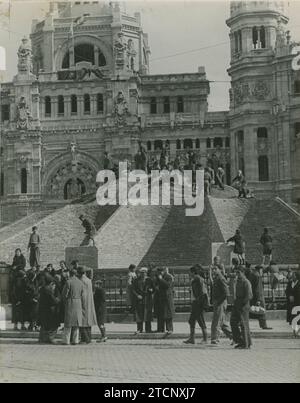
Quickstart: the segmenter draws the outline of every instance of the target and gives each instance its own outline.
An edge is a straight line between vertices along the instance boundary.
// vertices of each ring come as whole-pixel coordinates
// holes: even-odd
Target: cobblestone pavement
[[[38,345],[35,340],[23,341],[11,339],[0,341],[0,382],[74,382],[78,383],[91,382],[123,382],[128,383],[153,382],[201,382],[287,382],[300,383],[300,340],[255,340],[252,350],[233,350],[225,339],[219,347],[197,345],[193,346],[183,345],[182,340],[111,340],[106,343],[100,344],[94,343],[88,346],[81,345],[76,347],[59,345],[55,346]]]

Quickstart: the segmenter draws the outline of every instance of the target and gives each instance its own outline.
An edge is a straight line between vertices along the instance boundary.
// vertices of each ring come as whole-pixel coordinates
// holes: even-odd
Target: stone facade
[[[279,194],[288,199],[300,197],[300,141],[295,132],[299,124],[300,93],[295,93],[297,77],[291,67],[291,48],[293,44],[286,30],[287,20],[280,2],[232,2],[231,16],[227,23],[231,30],[231,65],[229,71],[232,81],[230,112],[208,112],[209,81],[203,66],[196,73],[184,74],[152,75],[148,72],[150,51],[147,34],[143,32],[140,15],[129,16],[122,11],[118,4],[101,5],[96,2],[73,2],[75,4],[51,3],[49,12],[43,21],[32,21],[31,42],[24,38],[18,51],[18,73],[12,82],[1,84],[1,204],[2,222],[11,222],[46,205],[55,206],[63,205],[85,193],[93,193],[96,189],[95,176],[103,164],[103,152],[108,151],[115,162],[122,160],[134,161],[140,139],[147,150],[148,160],[159,159],[162,147],[166,147],[171,161],[178,155],[184,160],[188,151],[192,149],[203,166],[214,153],[226,171],[226,179],[228,184],[239,168],[243,169],[251,188],[261,195]]]

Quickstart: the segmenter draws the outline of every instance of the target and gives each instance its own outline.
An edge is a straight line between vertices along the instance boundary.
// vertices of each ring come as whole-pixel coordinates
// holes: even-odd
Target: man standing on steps
[[[80,215],[79,219],[82,223],[83,228],[84,226],[86,236],[80,246],[94,246],[94,238],[96,234],[96,229],[93,223],[89,219],[82,215]]]
[[[35,269],[33,268],[39,269],[40,265],[40,237],[38,233],[37,232],[38,229],[35,225],[32,229],[32,233],[30,237],[28,245],[28,249],[30,252],[29,260],[31,269]]]
[[[203,337],[202,343],[206,345],[208,336],[207,333],[207,328],[204,317],[204,313],[207,308],[208,304],[208,295],[207,288],[205,282],[205,274],[204,269],[200,266],[198,272],[198,267],[194,266],[190,270],[192,280],[191,284],[192,288],[192,303],[191,312],[189,320],[190,328],[190,336],[188,340],[184,341],[185,344],[195,344],[195,328],[197,321],[202,331]]]
[[[253,297],[251,284],[245,275],[245,269],[240,265],[236,271],[237,277],[235,299],[232,311],[230,322],[233,336],[233,340],[236,344],[235,349],[249,349],[252,345],[249,322],[250,302]]]

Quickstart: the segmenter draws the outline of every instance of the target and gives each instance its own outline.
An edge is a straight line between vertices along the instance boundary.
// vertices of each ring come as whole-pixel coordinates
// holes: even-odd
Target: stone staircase
[[[275,199],[268,200],[225,198],[218,198],[210,197],[210,202],[220,230],[224,242],[229,238],[235,234],[236,228],[240,230],[246,242],[246,259],[250,262],[257,264],[261,263],[262,259],[262,247],[259,241],[264,227],[268,227],[273,240],[273,245],[274,249],[273,258],[277,263],[284,264],[298,264],[300,260],[300,220],[293,212]]]
[[[99,267],[105,269],[114,269],[125,268],[132,264],[139,265],[141,261],[146,254],[168,217],[171,207],[161,206],[131,206],[127,207],[120,207],[118,211],[106,222],[96,237],[95,242],[99,252]]]
[[[204,212],[202,216],[196,217],[186,217],[185,212],[185,206],[172,206],[168,217],[144,258],[141,264],[146,266],[151,263],[156,265],[169,266],[190,266],[197,263],[204,265],[210,265],[212,257],[211,241],[220,241],[222,238],[210,205],[206,199]]]
[[[27,230],[47,216],[54,212],[54,210],[50,209],[46,209],[31,214],[19,220],[18,220],[11,224],[5,226],[0,229],[0,244],[7,239],[11,237],[24,230]]]
[[[240,226],[240,229],[246,240],[246,258],[251,262],[260,262],[262,258],[262,250],[259,241],[261,235],[264,227],[268,227],[273,240],[273,260],[281,264],[299,264],[300,260],[300,219],[287,208],[276,200],[252,200],[250,206],[249,210]]]

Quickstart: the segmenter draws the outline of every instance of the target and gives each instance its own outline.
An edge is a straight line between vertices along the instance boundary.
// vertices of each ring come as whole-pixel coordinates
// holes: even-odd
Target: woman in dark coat
[[[22,270],[24,271],[26,267],[26,260],[23,254],[22,253],[21,249],[17,248],[19,249],[16,249],[14,258],[11,266],[12,270],[16,270],[17,271]]]
[[[287,322],[291,325],[294,318],[297,316],[292,314],[293,308],[299,306],[300,308],[300,273],[299,271],[297,272],[293,272],[292,278],[289,282],[286,290],[287,304]]]
[[[56,291],[56,285],[52,277],[48,275],[49,276],[45,276],[45,285],[41,288],[40,292],[39,309],[39,322],[41,327],[40,331],[39,342],[42,343],[55,344],[54,340],[60,323],[59,312],[58,308],[60,303],[60,298]]]
[[[32,331],[36,330],[37,326],[38,314],[38,307],[39,291],[36,279],[36,274],[33,270],[27,273],[27,277],[25,287],[25,291],[24,310],[25,320],[29,322],[29,326],[28,330]]]
[[[21,270],[17,272],[12,285],[12,322],[14,325],[14,330],[18,330],[18,323],[21,323],[21,330],[26,330],[24,323],[26,318],[25,317],[24,306],[25,308],[25,294],[26,280],[26,276],[25,271]]]

